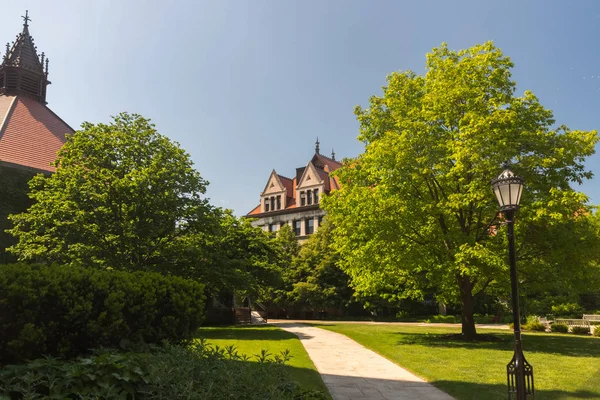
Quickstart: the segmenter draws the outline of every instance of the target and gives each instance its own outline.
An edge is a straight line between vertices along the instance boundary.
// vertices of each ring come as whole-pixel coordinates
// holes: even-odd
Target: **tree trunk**
[[[460,295],[462,306],[462,335],[467,340],[475,340],[477,334],[476,332],[475,323],[473,315],[473,306],[472,283],[468,277],[461,276],[457,278],[460,289]]]

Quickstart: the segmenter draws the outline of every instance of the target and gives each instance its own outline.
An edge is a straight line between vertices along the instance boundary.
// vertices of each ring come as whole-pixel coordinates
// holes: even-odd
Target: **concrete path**
[[[334,400],[454,400],[449,395],[381,356],[343,335],[322,329],[296,323],[277,322],[273,324],[298,336],[322,377]]]

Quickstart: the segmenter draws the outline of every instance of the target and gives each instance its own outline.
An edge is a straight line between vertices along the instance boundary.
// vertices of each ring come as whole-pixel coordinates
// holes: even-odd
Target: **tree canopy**
[[[165,250],[179,237],[191,231],[204,230],[213,210],[203,196],[207,183],[194,168],[190,157],[180,146],[157,132],[152,124],[141,116],[123,113],[113,118],[110,124],[98,124],[84,123],[81,129],[68,138],[55,161],[56,172],[50,176],[38,175],[31,180],[29,195],[35,202],[26,212],[11,216],[15,225],[11,232],[20,241],[10,249],[22,260],[35,260],[71,264],[89,265],[127,270],[155,270],[169,261],[165,257]]]
[[[463,334],[470,339],[475,335],[472,305],[473,295],[492,285],[508,281],[504,227],[489,182],[499,174],[501,161],[510,160],[514,171],[526,181],[516,225],[519,260],[533,259],[551,269],[561,268],[568,273],[587,268],[590,260],[577,259],[576,263],[562,258],[560,252],[566,249],[559,235],[563,226],[572,225],[584,229],[592,209],[586,196],[572,187],[593,175],[585,168],[584,159],[594,153],[598,132],[573,130],[555,123],[552,112],[543,107],[530,90],[517,97],[511,75],[512,61],[489,41],[465,50],[453,51],[444,44],[427,55],[425,75],[407,71],[389,74],[382,95],[370,97],[369,108],[357,107],[355,111],[360,125],[359,139],[365,144],[365,151],[355,159],[345,161],[344,166],[335,172],[341,182],[341,189],[323,199],[323,206],[335,228],[333,247],[343,256],[342,267],[351,277],[353,286],[360,295],[369,296],[399,288],[394,297],[420,297],[432,286],[441,300],[459,300],[463,307]],[[580,235],[569,240],[571,253],[587,245]],[[521,262],[520,271],[528,267]]]

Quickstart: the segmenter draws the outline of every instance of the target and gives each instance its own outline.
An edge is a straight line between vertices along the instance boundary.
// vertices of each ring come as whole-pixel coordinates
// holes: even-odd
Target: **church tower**
[[[48,60],[42,52],[39,56],[29,29],[29,24],[31,20],[27,11],[23,17],[22,32],[18,34],[14,42],[6,45],[6,52],[1,56],[0,73],[0,167],[20,168],[38,172],[51,173],[55,171],[54,163],[58,151],[66,141],[65,134],[71,134],[75,131],[49,108],[46,101],[47,87],[50,83],[48,79]],[[0,174],[5,170],[0,170]]]
[[[48,60],[43,52],[38,56],[36,47],[34,41],[29,32],[29,23],[30,19],[26,10],[24,18],[23,30],[16,38],[12,45],[6,44],[6,50],[0,66],[0,94],[7,95],[21,95],[34,99],[42,104],[46,104],[46,93],[47,85],[51,83],[48,80]]]

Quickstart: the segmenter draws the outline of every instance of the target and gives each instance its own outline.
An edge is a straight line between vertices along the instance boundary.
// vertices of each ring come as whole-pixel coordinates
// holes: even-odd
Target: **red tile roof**
[[[332,190],[339,189],[339,183],[337,178],[331,177],[329,174],[343,165],[339,162],[331,159],[320,154],[316,153],[309,163],[311,162],[316,165],[316,170],[321,179],[323,179],[325,187],[325,194]],[[296,188],[298,184],[298,178],[290,179],[278,174],[282,184],[286,187],[287,191],[286,208],[281,210],[275,210],[279,212],[292,209],[301,208],[297,199],[298,194]],[[250,216],[254,216],[262,214],[262,205],[259,204],[246,215]],[[306,167],[296,169],[298,174],[301,169],[302,173]]]
[[[55,159],[58,151],[66,141],[65,134],[71,134],[75,131],[63,121],[46,106],[32,99],[19,96],[0,96],[0,162],[15,164],[39,170],[54,172],[55,168],[50,165]]]

